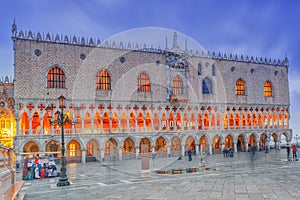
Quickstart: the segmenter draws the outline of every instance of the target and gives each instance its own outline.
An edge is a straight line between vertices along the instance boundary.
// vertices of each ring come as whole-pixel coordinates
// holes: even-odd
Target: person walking
[[[287,153],[287,157],[288,161],[291,161],[290,154],[290,145],[288,142],[286,145]]]
[[[295,144],[293,144],[292,147],[293,159],[294,161],[297,160],[297,148]]]
[[[251,148],[250,158],[252,162],[254,159],[256,148],[257,147],[253,146]]]

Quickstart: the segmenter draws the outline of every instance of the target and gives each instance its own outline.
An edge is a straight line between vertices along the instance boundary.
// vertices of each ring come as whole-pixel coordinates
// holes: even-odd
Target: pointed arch
[[[206,77],[206,78],[203,79],[202,84],[202,94],[212,94],[212,85],[210,80]]]
[[[197,69],[198,75],[202,75],[202,66],[200,62],[198,65],[198,71]]]
[[[199,112],[198,115],[198,130],[202,130],[203,129],[202,118],[202,112]]]
[[[161,130],[160,129],[160,121],[157,111],[154,115],[154,124],[153,122],[154,126],[155,131]]]
[[[127,131],[128,123],[127,116],[124,110],[121,114],[120,125],[120,129],[121,127],[122,132],[126,132]]]
[[[101,126],[101,120],[100,115],[98,111],[96,111],[94,117],[94,130],[96,131],[97,129],[97,132],[101,132],[98,130],[100,130]]]
[[[242,79],[238,79],[236,82],[235,88],[236,94],[236,95],[240,95],[244,96],[245,94],[245,84],[243,80]]]
[[[92,126],[90,113],[88,112],[85,113],[84,121],[84,125],[85,133],[91,133],[91,128]]]
[[[182,123],[182,119],[181,114],[179,111],[176,116],[176,130],[181,130]]]
[[[112,132],[116,133],[117,131],[118,133],[118,129],[119,127],[118,123],[119,119],[118,121],[118,116],[117,112],[113,112],[112,117]]]
[[[146,114],[146,129],[148,132],[152,130],[152,122],[151,113],[149,110]]]
[[[194,111],[191,115],[189,126],[190,126],[192,130],[196,130],[196,119]]]
[[[264,96],[267,97],[272,97],[273,93],[272,95],[272,86],[271,82],[267,80],[264,84]]]
[[[132,111],[130,114],[130,124],[129,122],[130,126],[130,130],[131,132],[135,132],[136,126],[136,120],[135,113]]]
[[[32,119],[32,133],[35,134],[40,134],[40,127],[41,129],[40,124],[40,117],[38,112],[36,110],[33,114]]]
[[[155,148],[155,152],[157,156],[162,157],[166,157],[167,151],[167,147],[165,138],[164,138],[161,136],[157,138]]]
[[[105,111],[102,118],[103,132],[105,133],[109,133],[110,131],[110,119],[109,115],[107,111]]]
[[[178,76],[177,76],[172,79],[172,83],[171,83],[173,95],[182,95],[183,93],[183,83],[182,79]]]
[[[47,88],[66,88],[66,77],[64,72],[61,68],[56,65],[53,66],[55,67],[53,67],[48,71],[47,76]]]
[[[21,117],[20,124],[20,128],[22,135],[26,135],[29,134],[29,130],[30,124],[29,126],[30,121],[29,120],[28,113],[25,111],[23,111]]]
[[[149,75],[146,73],[141,73],[138,75],[137,82],[137,90],[141,92],[151,92],[151,83]]]

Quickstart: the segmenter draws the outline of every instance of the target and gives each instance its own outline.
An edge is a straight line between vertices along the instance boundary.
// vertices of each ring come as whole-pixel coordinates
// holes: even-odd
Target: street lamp
[[[56,124],[60,125],[61,127],[61,174],[58,181],[57,186],[66,186],[70,185],[70,182],[66,174],[67,169],[66,166],[65,151],[64,132],[64,124],[69,122],[68,116],[67,115],[65,116],[63,112],[65,105],[64,106],[65,101],[65,97],[62,95],[58,98],[60,110],[60,112],[58,111],[54,114],[58,117],[56,117]],[[46,109],[47,113],[47,115],[51,121],[52,115],[52,111],[53,111],[52,107],[48,106]]]

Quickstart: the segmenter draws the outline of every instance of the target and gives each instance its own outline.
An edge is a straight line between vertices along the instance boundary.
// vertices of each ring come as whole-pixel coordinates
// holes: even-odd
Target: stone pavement
[[[21,191],[25,200],[59,199],[72,199],[135,200],[163,200],[167,199],[174,200],[178,199],[183,200],[187,199],[232,200],[241,200],[280,199],[284,200],[293,199],[295,200],[300,199],[300,161],[288,162],[286,158],[286,152],[284,148],[280,151],[271,150],[269,153],[261,152],[256,152],[254,160],[250,161],[250,152],[241,152],[236,154],[232,157],[224,158],[222,154],[209,155],[204,158],[205,166],[199,166],[200,162],[199,157],[193,156],[193,161],[187,161],[187,157],[180,160],[174,157],[170,158],[164,158],[150,159],[150,171],[141,173],[141,160],[127,160],[101,163],[99,162],[68,164],[68,176],[71,182],[71,186],[59,187],[56,186],[57,178],[37,179],[30,181],[26,181]],[[160,170],[159,174],[154,171]]]

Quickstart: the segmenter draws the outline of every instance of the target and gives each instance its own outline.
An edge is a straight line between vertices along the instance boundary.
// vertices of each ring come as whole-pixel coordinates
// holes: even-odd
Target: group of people
[[[231,148],[224,148],[223,151],[223,156],[226,157],[233,157],[234,155],[234,150]]]
[[[23,180],[30,180],[42,178],[54,177],[58,176],[58,174],[54,159],[54,157],[52,154],[47,156],[43,155],[40,156],[38,155],[31,157],[32,158],[27,157],[24,159],[23,172]]]
[[[297,147],[294,143],[292,146],[292,148],[290,146],[290,144],[287,144],[286,146],[287,152],[287,156],[289,161],[293,161],[291,160],[296,161],[298,160],[297,155]],[[292,154],[293,159],[291,159],[290,154],[291,149],[292,149]]]

